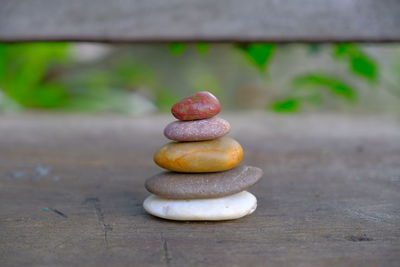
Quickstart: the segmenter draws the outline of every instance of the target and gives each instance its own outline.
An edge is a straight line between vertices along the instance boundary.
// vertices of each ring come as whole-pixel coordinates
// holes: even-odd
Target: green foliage
[[[343,44],[338,44],[334,46],[333,56],[338,59],[346,61],[349,65],[349,68],[351,72],[371,82],[376,81],[378,76],[378,67],[376,62],[370,57],[356,44],[345,43]]]
[[[186,50],[187,49],[187,45],[183,43],[172,43],[168,45],[169,49],[170,52],[175,55],[179,55],[183,54]],[[207,43],[197,43],[193,45],[195,46],[195,48],[198,53],[203,55],[207,53],[209,50],[209,44]]]
[[[172,54],[179,55],[183,54],[184,53],[186,49],[186,45],[183,43],[173,43],[169,44],[169,50]]]
[[[147,88],[153,90],[156,97],[158,93],[156,89],[158,87],[157,80],[153,71],[129,57],[124,56],[120,57],[113,55],[110,60],[104,59],[107,63],[105,67],[97,64],[87,66],[83,72],[73,72],[68,74],[68,79],[65,79],[69,89],[70,98],[64,109],[73,111],[96,112],[100,112],[109,111],[123,113],[140,112],[141,107],[135,106],[134,99],[134,92],[139,89]]]
[[[199,54],[205,54],[209,51],[209,47],[208,43],[196,43],[196,45],[195,45],[197,50]]]
[[[316,72],[318,73],[311,73],[297,77],[292,80],[292,87],[297,89],[292,96],[290,96],[286,99],[278,101],[272,104],[272,110],[279,112],[298,111],[303,102],[310,102],[315,104],[320,103],[321,99],[320,94],[316,89],[327,89],[332,96],[337,97],[352,102],[357,98],[357,90],[351,85],[339,78],[329,74]],[[351,73],[370,82],[376,82],[378,77],[378,64],[370,57],[356,44],[344,43],[334,45],[333,56],[336,59],[344,61],[348,64]],[[312,44],[307,47],[310,54],[317,54],[321,52],[321,45]],[[305,96],[299,96],[298,89],[307,91]]]
[[[301,104],[299,99],[291,98],[286,98],[288,99],[279,100],[273,103],[269,108],[276,112],[291,113],[297,112],[300,108],[300,104]]]
[[[332,95],[351,101],[355,100],[357,94],[355,89],[350,85],[336,77],[333,77],[327,74],[321,73],[314,73],[296,77],[293,81],[294,87],[301,87],[305,88],[310,87],[325,88],[329,90]]]
[[[28,43],[24,44],[0,44],[0,89],[2,94],[0,110],[6,106],[14,108],[18,106],[34,108],[60,108],[68,110],[89,111],[107,111],[130,112],[134,98],[138,96],[132,92],[139,90],[139,95],[143,97],[142,91],[146,89],[152,92],[143,94],[153,100],[161,111],[169,111],[172,104],[179,100],[181,96],[174,94],[172,90],[166,90],[166,86],[153,69],[146,67],[146,63],[137,62],[135,56],[127,56],[126,51],[101,59],[105,65],[100,65],[95,62],[76,63],[72,69],[69,64],[70,45],[66,43]],[[328,73],[313,72],[293,78],[291,85],[293,89],[290,94],[267,106],[275,112],[297,112],[304,108],[306,102],[314,105],[320,104],[327,92],[333,97],[351,102],[357,100],[357,90],[342,78]],[[348,66],[350,74],[363,79],[371,83],[379,81],[379,66],[373,59],[356,44],[343,43],[331,46],[316,44],[309,44],[304,46],[310,55],[316,56],[322,53],[326,54],[327,48],[333,47],[332,57],[344,63]],[[249,43],[236,46],[245,56],[261,73],[265,74],[278,47],[276,44],[264,43]],[[221,80],[207,72],[202,73],[197,71],[191,81],[190,87],[194,90],[202,90],[206,88],[219,96],[224,96]],[[197,43],[190,45],[183,43],[173,43],[168,45],[169,52],[175,55],[181,55],[189,49],[202,55],[207,54],[210,48],[208,43]],[[77,66],[85,71],[75,70]]]
[[[306,102],[312,104],[321,104],[321,95],[323,92],[321,89],[327,90],[333,96],[352,102],[356,99],[357,95],[356,89],[347,83],[336,77],[334,77],[328,74],[320,73],[312,73],[310,74],[302,75],[294,78],[292,81],[292,87],[294,88],[293,95],[286,98],[275,101],[268,108],[276,112],[295,112],[300,111],[301,108]]]
[[[268,64],[274,53],[276,49],[276,44],[260,43],[254,43],[250,44],[238,45],[239,49],[241,49],[245,54],[250,61],[251,62],[261,71],[265,71],[267,68]]]
[[[0,86],[4,91],[6,95],[18,103],[26,107],[43,108],[54,108],[64,105],[68,97],[60,84],[53,82],[53,77],[57,75],[57,71],[54,67],[58,64],[65,63],[67,59],[68,44],[62,43],[53,44],[43,43],[35,43],[33,44],[0,44]]]

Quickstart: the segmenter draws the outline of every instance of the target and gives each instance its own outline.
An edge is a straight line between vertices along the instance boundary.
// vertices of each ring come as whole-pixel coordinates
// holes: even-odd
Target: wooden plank
[[[174,41],[241,42],[257,41],[304,42],[329,42],[358,41],[379,42],[400,41],[400,0],[301,0],[288,0],[284,1],[268,0],[251,0],[247,1],[237,0],[149,0],[145,1],[137,0],[68,0],[3,0],[0,4],[0,41],[39,41],[46,40],[136,42],[170,42]]]
[[[265,178],[250,190],[258,197],[259,203],[256,213],[243,219],[224,222],[204,222],[188,223],[165,221],[146,214],[140,205],[147,194],[142,184],[146,178],[160,171],[152,161],[152,153],[167,140],[162,137],[163,126],[173,119],[169,116],[155,116],[140,118],[114,116],[32,115],[0,116],[0,261],[3,266],[261,266],[398,266],[400,259],[400,141],[400,126],[395,120],[384,118],[327,116],[273,116],[262,114],[224,114],[233,126],[232,134],[245,148],[245,163],[264,168]]]

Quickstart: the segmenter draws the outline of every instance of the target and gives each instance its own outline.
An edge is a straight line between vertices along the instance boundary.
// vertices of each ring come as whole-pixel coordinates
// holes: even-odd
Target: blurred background
[[[261,110],[289,114],[311,112],[364,113],[378,113],[393,114],[400,118],[400,44],[273,44],[263,43],[239,44],[179,43],[146,45],[142,44],[50,43],[21,43],[19,44],[0,44],[0,113],[11,113],[29,111],[34,111],[143,114],[158,112],[169,112],[171,105],[183,97],[198,91],[206,90],[212,92],[221,100],[224,110]]]

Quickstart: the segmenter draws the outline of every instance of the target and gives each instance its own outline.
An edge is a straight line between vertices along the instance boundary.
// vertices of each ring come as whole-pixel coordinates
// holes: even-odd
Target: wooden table
[[[155,218],[145,213],[141,203],[148,194],[143,186],[145,179],[161,170],[152,161],[152,153],[167,140],[162,135],[163,128],[172,118],[166,115],[147,116],[143,118],[109,115],[98,116],[29,114],[0,116],[0,266],[271,266],[400,266],[400,123],[393,118],[360,116],[350,117],[339,115],[310,115],[280,116],[263,113],[223,114],[231,122],[233,129],[231,135],[241,143],[245,150],[245,163],[261,167],[265,173],[265,178],[250,190],[258,197],[259,207],[253,215],[238,220],[222,222],[174,222]]]

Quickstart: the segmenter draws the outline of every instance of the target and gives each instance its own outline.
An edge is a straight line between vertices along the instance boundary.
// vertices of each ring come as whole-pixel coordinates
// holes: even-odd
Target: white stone
[[[257,200],[255,196],[246,191],[243,191],[232,195],[219,198],[203,199],[179,200],[169,199],[163,198],[155,195],[151,195],[144,200],[143,207],[147,212],[155,216],[172,220],[195,221],[212,221],[236,219],[250,214],[255,211],[257,204]]]

